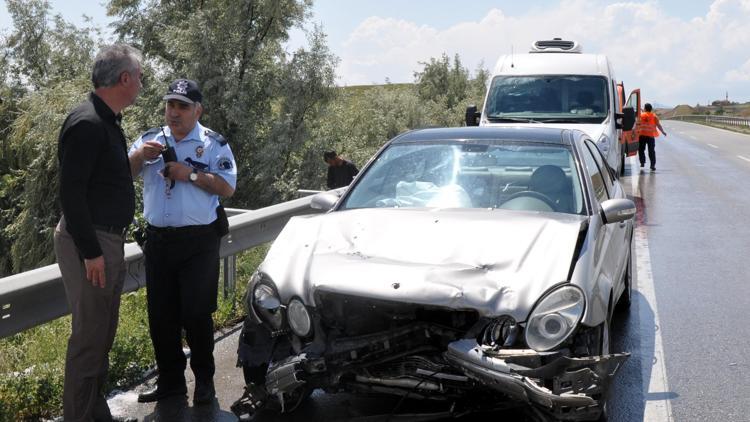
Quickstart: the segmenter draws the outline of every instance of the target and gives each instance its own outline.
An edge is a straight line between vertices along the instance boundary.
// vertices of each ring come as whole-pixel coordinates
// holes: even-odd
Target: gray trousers
[[[117,327],[121,294],[126,270],[124,258],[124,236],[99,231],[95,232],[104,256],[106,283],[104,288],[96,287],[87,279],[84,262],[75,245],[72,237],[65,228],[64,216],[56,228],[54,236],[54,248],[72,315],[72,329],[67,348],[63,397],[64,420],[68,422],[79,421],[111,421],[111,415],[102,390],[106,381],[109,363],[108,355],[113,343]]]

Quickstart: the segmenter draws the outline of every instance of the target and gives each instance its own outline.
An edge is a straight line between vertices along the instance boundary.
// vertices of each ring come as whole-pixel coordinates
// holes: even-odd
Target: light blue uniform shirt
[[[157,160],[146,161],[141,173],[144,179],[144,216],[149,224],[159,227],[176,227],[211,224],[216,218],[216,208],[219,203],[219,195],[212,194],[187,181],[176,181],[174,187],[170,188],[170,180],[161,176],[165,165],[161,155]],[[236,165],[231,149],[221,136],[197,123],[191,132],[179,142],[175,141],[168,126],[149,130],[136,140],[129,150],[131,154],[147,141],[152,140],[166,145],[174,146],[178,162],[203,172],[218,175],[228,183],[232,188],[236,188]]]

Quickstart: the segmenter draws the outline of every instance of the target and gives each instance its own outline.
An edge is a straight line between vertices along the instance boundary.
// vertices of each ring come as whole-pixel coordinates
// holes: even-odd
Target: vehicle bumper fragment
[[[612,379],[622,364],[629,357],[629,353],[622,353],[599,356],[576,358],[561,356],[538,368],[528,368],[508,363],[504,360],[484,352],[483,348],[473,339],[462,339],[449,344],[445,357],[452,364],[462,369],[466,375],[514,399],[542,406],[555,413],[561,408],[583,408],[597,406],[596,398],[605,393]],[[552,380],[552,390],[540,385],[535,380]],[[579,416],[579,412],[571,412]]]

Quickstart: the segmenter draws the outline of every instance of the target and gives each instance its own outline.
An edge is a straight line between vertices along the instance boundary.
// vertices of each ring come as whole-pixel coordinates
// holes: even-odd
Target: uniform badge
[[[229,158],[225,157],[221,157],[217,163],[217,167],[222,170],[230,170],[233,166],[232,167],[232,162]]]
[[[186,95],[187,94],[188,82],[185,80],[181,80],[179,81],[178,81],[174,90],[175,93],[180,94]]]
[[[201,158],[204,152],[204,150],[203,146],[198,146],[197,148],[196,146],[195,153],[197,158]]]

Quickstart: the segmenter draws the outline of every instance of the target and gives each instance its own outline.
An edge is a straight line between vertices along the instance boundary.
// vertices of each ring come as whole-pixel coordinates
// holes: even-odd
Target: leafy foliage
[[[158,77],[161,87],[176,77],[188,77],[197,81],[202,88],[205,110],[202,123],[222,133],[230,142],[239,167],[238,184],[241,188],[227,204],[252,208],[269,205],[292,195],[292,187],[278,181],[306,136],[308,121],[312,120],[331,97],[335,62],[324,41],[324,37],[317,28],[310,37],[310,50],[299,50],[289,55],[282,49],[290,28],[301,23],[309,14],[311,1],[267,0],[176,2],[117,0],[110,3],[109,13],[121,19],[116,24],[116,32],[124,39],[140,47],[156,68],[164,70]]]
[[[203,0],[199,1],[111,0],[107,11],[117,18],[115,33],[144,52],[145,85],[136,104],[125,110],[123,123],[127,138],[133,140],[147,128],[163,124],[163,94],[169,81],[181,76],[197,80],[203,89],[205,112],[201,122],[224,135],[230,142],[238,162],[238,190],[227,206],[256,208],[291,199],[299,188],[320,189],[326,184],[322,151],[333,148],[361,167],[385,142],[404,131],[421,127],[462,125],[465,104],[481,104],[489,73],[481,67],[472,74],[461,64],[459,56],[430,59],[415,76],[415,84],[389,84],[381,86],[334,87],[337,59],[329,50],[320,27],[309,31],[308,47],[291,52],[283,50],[289,29],[309,19],[311,0]],[[14,25],[9,35],[0,41],[0,277],[53,262],[52,233],[60,213],[58,202],[57,136],[66,114],[90,92],[90,65],[102,42],[96,27],[76,28],[58,16],[50,17],[47,0],[6,0]],[[59,412],[65,349],[70,327],[69,318],[63,318],[0,341],[0,421],[50,417]],[[144,291],[123,296],[119,331],[110,358],[109,388],[127,385],[140,377],[153,361],[146,321]],[[231,323],[242,315],[243,288],[253,269],[266,253],[261,247],[240,256],[237,291],[220,301],[219,311],[214,316],[218,327]]]
[[[0,421],[33,420],[53,417],[60,414],[66,344],[70,331],[70,317],[65,317],[16,335],[0,340]],[[107,389],[126,388],[142,378],[144,371],[152,367],[154,359],[148,328],[145,289],[123,295],[121,304],[119,324],[114,344],[109,356],[110,365]],[[243,318],[245,312],[244,303],[245,285],[268,250],[268,246],[259,246],[239,254],[237,268],[237,289],[225,296],[220,290],[217,312],[213,315],[215,326],[219,329],[231,326]]]

